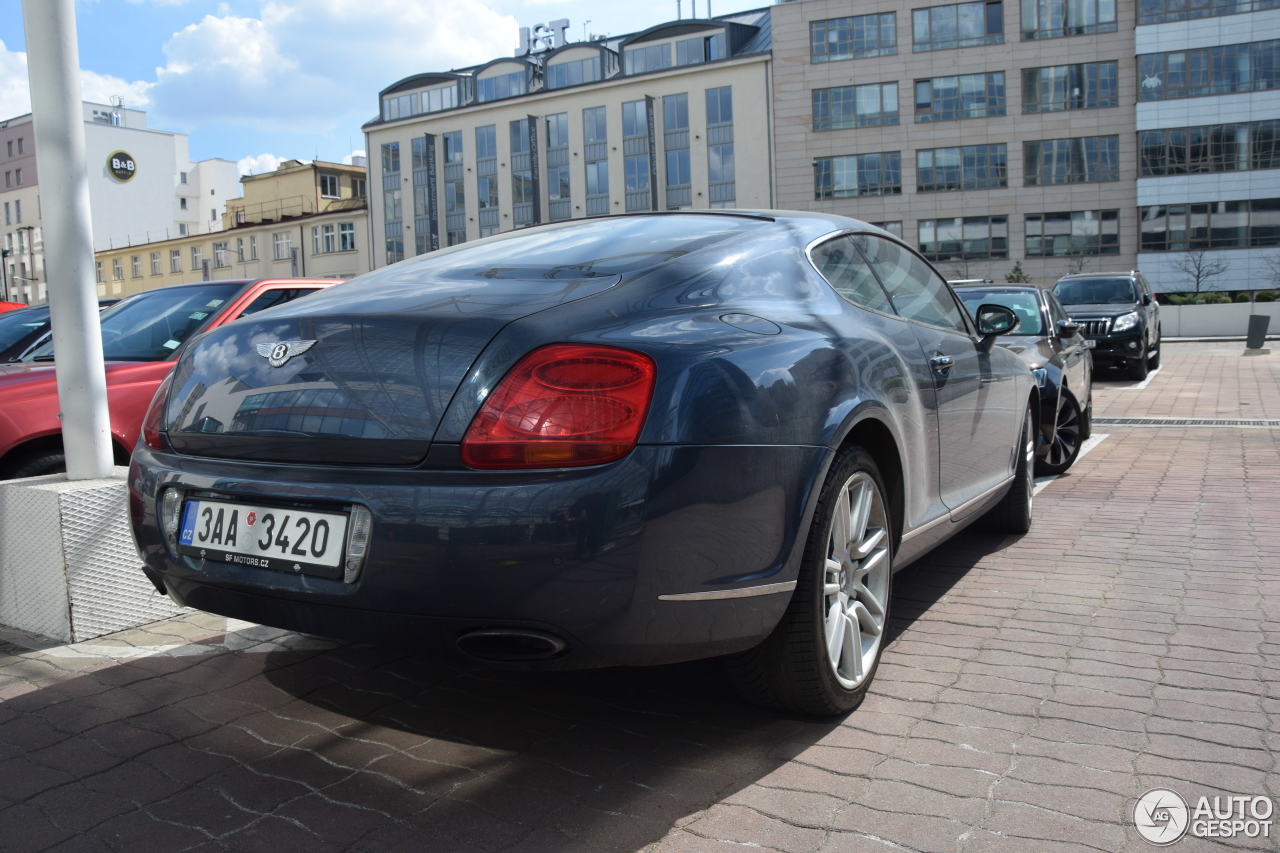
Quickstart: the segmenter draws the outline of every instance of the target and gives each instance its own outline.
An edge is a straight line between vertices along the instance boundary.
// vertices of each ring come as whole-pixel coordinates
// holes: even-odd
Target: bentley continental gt
[[[892,235],[859,221],[809,212],[702,211],[614,216],[532,227],[418,256],[209,332],[193,342],[153,399],[129,473],[131,518],[148,577],[177,602],[207,611],[313,634],[378,641],[498,667],[559,668],[657,664],[724,655],[733,680],[754,700],[807,713],[838,714],[858,705],[885,648],[894,573],[980,517],[1006,532],[1027,531],[1031,521],[1033,452],[1040,408],[1032,372],[1017,355],[992,343],[1018,323],[1005,306],[981,305],[973,318],[929,262]]]

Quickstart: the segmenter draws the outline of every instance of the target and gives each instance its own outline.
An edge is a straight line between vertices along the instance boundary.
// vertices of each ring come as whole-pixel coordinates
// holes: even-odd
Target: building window
[[[6,188],[12,187],[12,171],[5,171],[5,184]]]
[[[131,278],[138,278],[142,277],[141,266],[141,256],[135,255],[130,257],[131,269]]]
[[[186,236],[188,232],[187,225],[186,223],[178,223],[178,232],[179,236]]]
[[[870,225],[880,228],[901,239],[903,232],[903,223],[900,221],[891,221],[869,222]]]
[[[161,272],[161,256],[159,252],[151,252],[149,257],[150,263],[150,275],[159,275]]]
[[[1039,0],[1021,0],[1021,23],[1023,40],[1046,39],[1080,35],[1117,31],[1116,0]]]
[[[321,173],[319,176],[320,190],[321,197],[326,198],[340,198],[340,176],[336,174]]]
[[[14,140],[9,140],[6,142],[7,150],[7,157],[14,157]]]
[[[244,237],[236,237],[236,259],[237,263],[244,263],[246,259],[245,256],[245,252]]]
[[[352,198],[362,199],[367,197],[367,179],[363,177],[351,177]]]
[[[898,124],[897,82],[873,84],[816,89],[812,92],[813,110],[813,130],[820,131]]]
[[[449,84],[421,92],[420,106],[423,112],[431,113],[459,106],[458,93],[458,88],[456,84]]]
[[[662,44],[638,47],[630,47],[624,50],[624,69],[626,74],[636,74],[660,70],[672,67],[672,46],[670,42]]]
[[[179,206],[180,210],[187,210],[187,198],[183,197],[179,197]]]
[[[112,273],[113,279],[118,281],[123,279],[123,266],[120,258],[116,258],[112,260]]]
[[[213,259],[215,268],[226,268],[230,266],[229,257],[229,247],[227,241],[213,242]]]
[[[4,221],[5,225],[12,225],[11,214],[11,207],[9,202],[4,202],[3,208],[4,210]]]
[[[15,223],[20,224],[23,222],[22,205],[22,201],[19,199],[15,199],[13,203],[14,205],[14,211]]]
[[[691,168],[688,99],[687,92],[663,96],[663,132],[665,159],[665,209],[680,209],[690,207],[692,202],[691,191]]]
[[[725,58],[727,54],[725,48],[725,37],[722,32],[711,36],[687,38],[675,42],[676,67],[693,65]]]
[[[964,75],[939,77],[915,81],[915,119],[916,123],[982,117],[1003,116],[1006,112],[1005,95],[1006,91],[1004,71]]]
[[[828,157],[815,159],[814,168],[815,200],[878,195],[896,195],[902,192],[900,152],[877,153]]]
[[[609,214],[609,196],[606,109],[602,106],[583,109],[585,186],[586,192],[586,216]]]
[[[648,109],[646,99],[622,103],[624,167],[624,206],[627,211],[649,210],[653,208],[650,178],[650,150]]]
[[[1118,148],[1119,136],[1113,135],[1028,141],[1024,143],[1024,177],[1026,186],[1114,181],[1119,180]]]
[[[250,259],[253,260],[258,260],[258,250],[257,235],[250,235],[249,239]]]
[[[184,171],[180,171],[180,184],[184,185],[188,184],[188,173]]]
[[[567,219],[571,217],[568,116],[567,112],[547,116],[545,123],[547,146],[546,158],[547,164],[547,175],[548,217],[551,222]]]
[[[1007,147],[1005,143],[917,150],[917,192],[925,192],[994,188],[1007,186]]]
[[[922,9],[915,9],[912,14],[913,34],[913,51],[918,52],[1003,43],[1003,6],[1001,0],[981,0],[981,1],[938,6]]]
[[[198,246],[194,246],[190,248],[191,268],[194,271],[198,271],[202,269],[202,248]]]
[[[453,131],[441,134],[443,149],[444,173],[444,190],[446,245],[452,246],[464,242],[466,226],[463,151],[462,131]]]
[[[1116,60],[1028,69],[1023,69],[1023,113],[1036,113],[1118,106],[1118,73]]]
[[[383,119],[389,121],[417,114],[420,110],[419,94],[415,92],[401,95],[388,95],[383,98]]]
[[[274,252],[273,255],[274,260],[288,260],[291,256],[291,247],[292,231],[274,232],[273,237]]]
[[[1139,177],[1150,177],[1280,168],[1280,120],[1268,120],[1248,123],[1212,125],[1144,131],[1139,132]]]
[[[355,240],[355,228],[353,222],[344,222],[338,224],[338,251],[355,251],[356,247]]]
[[[524,70],[481,79],[475,82],[475,99],[477,103],[481,103],[519,95],[525,94],[527,75],[525,71]]]
[[[312,227],[313,245],[313,253],[318,254],[332,253],[337,250],[337,241],[336,228],[334,224],[325,224]]]
[[[97,283],[103,283],[103,261],[95,261],[95,279]],[[12,156],[12,142],[10,142],[10,156]]]
[[[499,223],[497,162],[496,125],[476,127],[475,134],[477,185],[477,202],[479,231],[481,238],[497,233]]]
[[[438,247],[438,239],[435,229],[437,211],[431,207],[434,175],[434,164],[435,150],[434,145],[428,147],[428,137],[420,134],[411,140],[412,184],[415,254],[422,255]]]
[[[20,136],[17,140],[17,152],[20,156],[24,153],[24,138]]]
[[[1277,0],[1200,0],[1190,3],[1185,0],[1138,0],[1138,24],[1143,25],[1229,15],[1254,11],[1277,8]]]
[[[1088,210],[1025,215],[1025,257],[1056,257],[1119,254],[1118,210]]]
[[[976,259],[999,259],[1008,257],[1008,228],[1006,215],[920,220],[918,224],[920,251],[930,260],[937,261]]]
[[[518,228],[539,222],[537,206],[539,201],[535,191],[535,174],[532,153],[535,143],[536,125],[535,120],[524,118],[509,122],[512,205],[512,222]]]
[[[601,78],[601,59],[596,57],[573,61],[559,62],[547,67],[546,72],[545,89],[557,89],[597,81]]]
[[[15,184],[20,187],[23,183],[22,174],[22,168],[18,168],[14,170],[15,178]]]
[[[169,254],[170,266],[170,273],[179,273],[182,271],[181,264],[181,249],[172,249]]]
[[[218,216],[216,208],[210,208],[210,216],[209,218],[211,222],[217,221]]]
[[[382,143],[381,154],[383,193],[385,262],[390,265],[404,259],[404,236],[403,232],[399,142]]]
[[[1280,198],[1190,204],[1150,206],[1139,208],[1141,251],[1195,251],[1213,249],[1280,247]]]
[[[816,63],[896,54],[896,13],[883,13],[814,21],[810,23],[810,62]]]
[[[1250,43],[1226,45],[1200,49],[1138,55],[1138,101],[1154,101],[1208,95],[1215,95],[1280,88],[1280,39]]]
[[[732,87],[727,86],[706,90],[706,106],[708,149],[709,207],[714,208],[734,207],[736,200],[736,177],[732,99]]]

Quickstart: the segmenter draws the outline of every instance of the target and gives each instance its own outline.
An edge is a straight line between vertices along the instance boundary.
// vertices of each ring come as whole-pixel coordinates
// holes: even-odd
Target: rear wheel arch
[[[869,416],[855,423],[845,435],[836,453],[852,445],[861,446],[873,459],[878,467],[887,493],[886,497],[892,522],[894,553],[900,544],[905,514],[905,483],[900,447],[892,432],[885,422],[873,416]]]

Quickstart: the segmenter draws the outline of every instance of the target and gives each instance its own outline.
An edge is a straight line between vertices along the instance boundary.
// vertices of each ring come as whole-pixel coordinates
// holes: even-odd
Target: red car
[[[169,287],[134,295],[102,313],[102,332],[112,439],[117,463],[126,464],[138,437],[143,416],[158,386],[172,369],[184,344],[196,334],[339,283],[330,279],[268,279],[215,281]],[[63,471],[64,462],[52,346],[51,341],[16,363],[0,364],[0,479],[33,476]]]

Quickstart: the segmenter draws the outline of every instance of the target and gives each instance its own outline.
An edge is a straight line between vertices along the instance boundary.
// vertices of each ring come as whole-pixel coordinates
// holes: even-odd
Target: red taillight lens
[[[158,388],[147,410],[142,423],[141,436],[143,444],[147,447],[154,450],[169,451],[171,447],[165,435],[162,431],[164,412],[167,399],[171,384],[172,373],[164,379]]]
[[[597,464],[612,461],[626,455],[635,445],[644,421],[654,384],[655,367],[648,355],[604,346],[558,344],[541,348],[525,356],[495,388],[471,423],[461,447],[462,460],[468,467],[489,469],[558,467]]]

